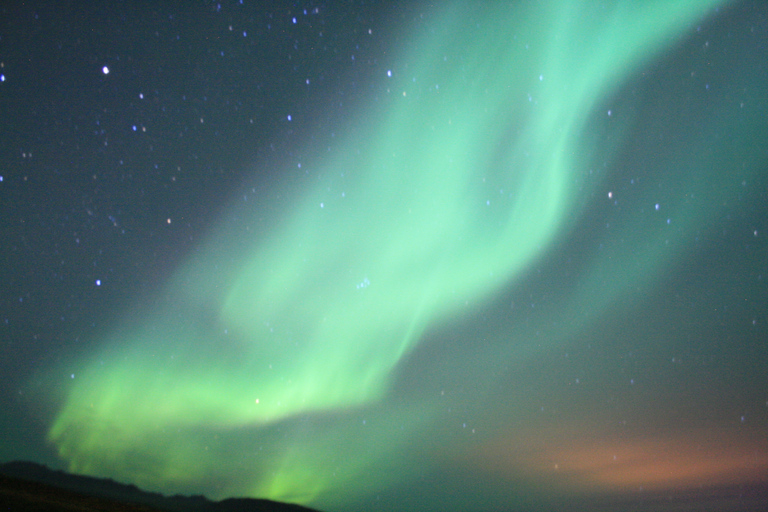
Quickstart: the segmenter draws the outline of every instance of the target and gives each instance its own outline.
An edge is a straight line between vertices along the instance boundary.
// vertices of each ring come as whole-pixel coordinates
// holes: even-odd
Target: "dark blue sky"
[[[0,8],[0,461],[27,459],[171,493],[256,496],[303,503],[326,510],[528,510],[533,508],[665,510],[688,504],[709,510],[756,509],[768,483],[768,77],[768,11],[764,2],[737,2],[692,13],[695,2],[587,5],[571,2],[458,5],[405,2],[243,2],[23,3]]]

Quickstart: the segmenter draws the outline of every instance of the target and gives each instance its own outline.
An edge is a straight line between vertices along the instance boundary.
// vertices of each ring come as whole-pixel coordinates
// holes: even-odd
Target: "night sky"
[[[165,493],[260,497],[309,505],[326,511],[714,510],[753,510],[768,499],[768,2],[707,0],[488,2],[230,2],[4,2],[0,14],[0,462],[26,458],[73,472],[109,478]]]

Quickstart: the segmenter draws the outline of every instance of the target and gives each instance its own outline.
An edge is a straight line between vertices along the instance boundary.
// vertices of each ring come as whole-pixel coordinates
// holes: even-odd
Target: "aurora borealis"
[[[23,213],[45,175],[83,203],[50,207],[52,245],[63,291],[47,293],[35,275],[21,248],[49,242],[28,242],[27,222],[6,221],[5,351],[30,354],[4,393],[30,424],[43,423],[38,441],[4,449],[3,457],[48,459],[73,472],[107,477],[166,493],[264,497],[329,510],[509,510],[602,504],[652,509],[661,493],[676,505],[703,487],[726,502],[734,491],[768,484],[766,301],[767,70],[768,12],[760,3],[678,0],[636,3],[563,1],[391,6],[261,6],[215,3],[180,13],[162,4],[153,13],[125,12],[106,23],[96,41],[111,41],[109,60],[92,46],[80,65],[100,69],[110,60],[94,98],[66,106],[77,146],[61,159],[63,135],[51,142],[19,121],[7,143],[24,162],[8,162],[0,188],[8,219]],[[42,335],[29,326],[47,317],[24,310],[31,293],[80,312]],[[50,348],[17,348],[28,338],[50,338]],[[169,81],[147,78],[171,68],[189,73]],[[209,179],[218,165],[238,170],[232,179]],[[0,55],[8,84],[13,81],[13,58]],[[92,239],[93,265],[80,253],[81,240]],[[93,107],[97,127],[80,127]],[[98,158],[83,155],[95,136]]]

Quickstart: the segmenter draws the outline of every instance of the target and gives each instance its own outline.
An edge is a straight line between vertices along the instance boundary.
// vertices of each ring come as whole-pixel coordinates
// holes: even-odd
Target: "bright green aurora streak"
[[[348,426],[350,413],[387,400],[393,370],[430,327],[463,312],[513,282],[573,223],[600,181],[587,177],[586,167],[594,151],[595,108],[645,62],[687,32],[719,2],[714,0],[639,1],[635,2],[522,2],[514,8],[493,2],[478,11],[475,3],[458,2],[427,30],[412,36],[388,82],[388,98],[365,112],[353,137],[325,161],[317,179],[295,193],[267,234],[242,249],[245,232],[225,226],[176,273],[163,293],[168,305],[142,321],[130,319],[114,329],[101,353],[83,363],[48,434],[73,471],[109,476],[167,492],[206,492],[213,496],[250,495],[330,507],[389,483],[394,477],[397,450],[420,423],[429,421],[430,404],[395,404],[366,432]],[[635,279],[652,274],[660,258],[642,253]],[[236,455],[249,450],[256,453],[248,464]],[[581,302],[590,293],[588,284],[572,301]]]

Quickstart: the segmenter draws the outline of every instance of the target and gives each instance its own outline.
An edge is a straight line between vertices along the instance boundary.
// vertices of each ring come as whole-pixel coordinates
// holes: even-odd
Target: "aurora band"
[[[102,351],[81,361],[48,434],[72,471],[113,477],[167,492],[184,492],[210,486],[213,496],[248,495],[306,503],[324,503],[324,498],[349,483],[385,449],[366,450],[365,461],[357,448],[371,443],[367,437],[348,435],[341,449],[333,416],[385,400],[393,371],[432,326],[487,299],[520,276],[563,233],[573,226],[600,181],[585,171],[595,148],[593,124],[596,108],[641,66],[688,32],[720,2],[708,0],[634,2],[557,1],[477,4],[446,1],[441,18],[427,27],[413,27],[390,78],[381,70],[388,94],[363,111],[346,141],[324,157],[320,148],[307,148],[320,156],[311,178],[287,191],[266,232],[249,232],[242,207],[233,206],[242,220],[222,225],[175,273],[161,292],[157,310],[137,320],[128,316],[105,341]],[[226,465],[231,456],[254,439],[267,449],[233,478]],[[390,447],[402,441],[423,420],[424,407],[404,408],[397,424],[409,426],[383,444]],[[333,427],[313,427],[312,440],[284,435],[295,418],[321,417]],[[320,469],[334,449],[347,450],[336,477]],[[377,482],[356,485],[385,485],[390,475]]]

